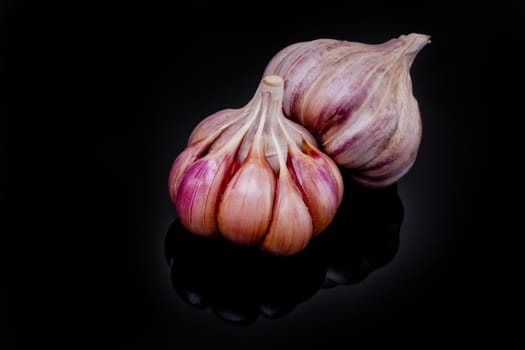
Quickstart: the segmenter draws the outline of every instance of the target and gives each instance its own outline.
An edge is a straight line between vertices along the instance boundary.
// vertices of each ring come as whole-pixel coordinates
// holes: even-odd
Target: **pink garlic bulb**
[[[284,114],[305,126],[320,140],[323,149],[337,164],[350,169],[354,180],[367,187],[385,187],[395,182],[407,173],[415,162],[422,135],[421,119],[417,101],[412,93],[412,85],[409,71],[416,54],[429,42],[429,36],[413,33],[376,45],[328,39],[322,39],[290,45],[277,53],[265,69],[264,75],[280,75],[285,81],[283,108]]]
[[[257,245],[264,251],[277,255],[291,255],[303,249],[312,237],[321,232],[329,225],[342,199],[343,191],[343,181],[337,165],[327,156],[318,150],[314,137],[303,127],[287,119],[282,113],[283,79],[277,76],[268,76],[263,78],[252,100],[243,108],[222,110],[203,120],[194,130],[189,139],[187,148],[177,157],[172,166],[169,178],[169,193],[181,223],[190,231],[201,236],[216,237],[220,235],[237,244],[251,246]]]

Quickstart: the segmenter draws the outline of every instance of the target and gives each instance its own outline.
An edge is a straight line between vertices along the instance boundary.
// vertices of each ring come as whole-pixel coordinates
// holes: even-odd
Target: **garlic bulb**
[[[421,138],[422,131],[420,114],[417,102],[412,93],[412,86],[409,70],[416,55],[429,41],[429,36],[413,33],[376,45],[328,39],[322,39],[294,44],[283,49],[273,58],[266,68],[264,75],[276,74],[283,77],[285,81],[283,108],[285,114],[305,126],[321,141],[323,150],[341,166],[351,169],[356,182],[369,187],[384,187],[395,182],[409,170],[415,161]]]
[[[283,79],[278,76],[266,76],[261,82],[252,100],[243,108],[222,110],[203,120],[190,135],[188,146],[174,161],[169,178],[169,193],[182,224],[190,231],[199,235],[212,237],[220,235],[233,242],[242,245],[257,245],[263,250],[276,255],[291,255],[303,249],[312,237],[325,229],[331,221],[342,199],[343,181],[336,164],[327,156],[318,150],[314,137],[303,127],[287,119],[282,113]]]

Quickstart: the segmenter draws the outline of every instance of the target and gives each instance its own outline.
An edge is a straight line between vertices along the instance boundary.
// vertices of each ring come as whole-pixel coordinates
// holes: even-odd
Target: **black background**
[[[327,1],[317,5],[250,2],[233,5],[201,1],[182,6],[152,1],[138,4],[110,2],[63,3],[8,1],[0,6],[2,16],[0,40],[2,101],[1,136],[2,163],[2,197],[7,199],[1,247],[3,265],[1,312],[8,340],[21,343],[27,338],[96,340],[108,336],[123,344],[162,343],[178,335],[365,335],[381,339],[408,338],[421,334],[428,341],[468,338],[467,325],[482,324],[491,306],[481,304],[479,276],[491,271],[478,271],[484,240],[478,228],[484,225],[480,189],[484,186],[483,171],[484,146],[478,141],[486,132],[487,120],[482,111],[483,72],[488,66],[482,53],[494,34],[483,14],[492,13],[490,23],[501,22],[505,33],[518,28],[518,7],[463,9],[443,3],[417,6],[346,2],[344,6]],[[166,184],[171,161],[182,151],[193,127],[203,118],[219,109],[243,106],[253,95],[265,66],[277,51],[292,43],[323,37],[377,43],[411,32],[430,34],[433,40],[417,57],[411,69],[415,95],[420,103],[424,132],[418,160],[410,173],[397,184],[404,210],[399,249],[392,262],[355,285],[322,290],[280,320],[259,319],[250,326],[233,326],[219,319],[209,310],[198,310],[183,302],[174,291],[164,253],[164,238],[176,215],[167,195]]]

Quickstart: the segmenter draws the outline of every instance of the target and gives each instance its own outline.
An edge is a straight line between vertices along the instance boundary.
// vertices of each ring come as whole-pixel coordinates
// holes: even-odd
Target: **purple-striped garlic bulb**
[[[303,127],[287,119],[282,112],[283,79],[278,76],[266,76],[262,80],[253,98],[245,107],[238,109],[226,109],[213,114],[199,123],[190,136],[187,148],[177,157],[172,166],[169,178],[169,193],[181,223],[190,231],[201,236],[216,237],[220,235],[239,245],[255,246],[274,255],[291,255],[303,249],[313,236],[321,232],[329,225],[342,199],[343,191],[343,181],[337,165],[327,156],[318,150],[314,137]]]
[[[415,161],[421,140],[422,128],[418,103],[413,95],[410,74],[410,67],[416,55],[429,41],[429,36],[413,33],[376,45],[328,39],[322,39],[290,45],[277,53],[266,68],[264,75],[280,75],[285,81],[283,108],[285,115],[305,126],[320,140],[322,149],[340,165],[350,169],[356,182],[368,187],[384,187],[395,182],[408,172]]]

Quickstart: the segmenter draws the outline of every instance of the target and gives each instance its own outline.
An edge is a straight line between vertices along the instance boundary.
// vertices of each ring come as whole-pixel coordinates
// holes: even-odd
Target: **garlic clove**
[[[323,231],[331,222],[342,199],[343,193],[343,180],[339,171],[332,171],[333,162],[326,155],[315,149],[305,141],[303,141],[303,152],[294,151],[289,160],[289,165],[290,171],[303,194],[313,222],[313,234],[316,235]]]
[[[235,154],[231,153],[208,155],[196,161],[185,173],[181,181],[177,192],[175,204],[178,216],[185,228],[194,233],[204,236],[217,236],[218,232],[216,218],[220,195],[225,184],[226,176],[231,170]]]
[[[313,229],[312,219],[309,212],[308,208],[304,202],[300,191],[295,184],[285,166],[280,172],[276,190],[276,195],[272,220],[267,233],[260,247],[265,252],[275,255],[283,256],[295,254],[304,248],[312,237]]]
[[[177,157],[172,165],[168,179],[168,185],[169,195],[171,200],[174,205],[176,201],[176,196],[182,177],[189,168],[200,156],[209,146],[210,142],[206,142],[206,140],[201,140],[200,142],[196,142],[187,148]]]
[[[228,184],[222,196],[218,214],[218,226],[224,237],[233,242],[242,245],[256,245],[264,236],[271,220],[275,189],[275,176],[272,169],[264,158],[260,157],[250,157],[239,169]]]

